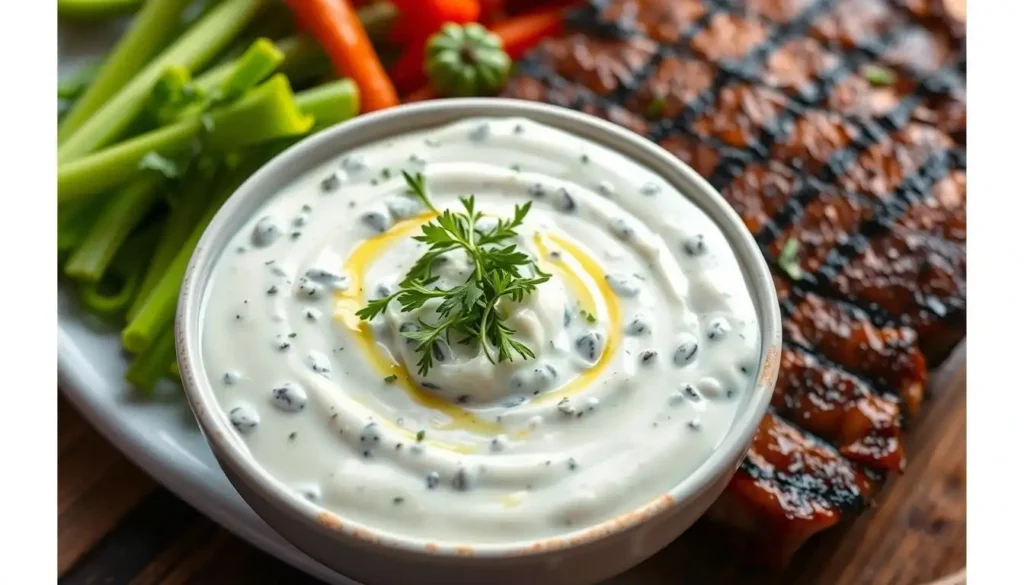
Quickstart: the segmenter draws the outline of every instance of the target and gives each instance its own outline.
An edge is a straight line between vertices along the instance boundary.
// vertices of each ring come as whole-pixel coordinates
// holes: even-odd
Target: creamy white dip
[[[720,443],[752,386],[759,359],[759,331],[751,298],[732,251],[717,227],[692,203],[655,174],[619,154],[565,132],[524,119],[470,119],[443,127],[401,136],[346,153],[306,174],[267,202],[217,261],[205,303],[201,353],[219,402],[257,462],[283,484],[343,518],[383,531],[440,542],[476,544],[513,542],[552,536],[599,523],[650,501],[692,474]],[[392,292],[425,247],[412,239],[433,216],[408,192],[401,171],[422,172],[435,207],[459,209],[458,197],[474,194],[478,207],[491,216],[510,217],[515,203],[534,201],[516,243],[553,277],[520,304],[502,306],[518,339],[532,349],[537,359],[492,364],[477,347],[443,345],[426,377],[417,374],[418,352],[400,333],[418,318],[431,322],[433,310],[403,314],[397,302],[368,324],[354,315],[368,300]],[[466,256],[454,253],[437,268],[445,284],[466,280]]]

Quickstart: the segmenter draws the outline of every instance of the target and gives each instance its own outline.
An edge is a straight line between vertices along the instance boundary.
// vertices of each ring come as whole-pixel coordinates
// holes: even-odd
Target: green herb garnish
[[[800,242],[795,238],[789,238],[786,242],[777,258],[777,265],[793,279],[798,280],[802,278],[803,274],[802,268],[800,267],[798,255],[800,247]]]
[[[417,432],[416,436],[416,440],[418,443],[423,441],[425,437],[425,433],[426,434],[424,430],[421,430]]]
[[[888,68],[877,65],[866,65],[863,71],[863,75],[871,85],[878,86],[888,86],[896,83],[896,76],[895,72]]]
[[[390,384],[394,383],[397,379],[397,375],[393,374],[386,376],[383,380],[386,384]]]
[[[421,234],[413,239],[428,245],[428,249],[411,267],[395,294],[371,301],[355,314],[366,322],[384,311],[392,300],[397,300],[403,312],[415,311],[436,298],[441,302],[436,306],[437,320],[434,324],[418,319],[416,329],[401,334],[417,344],[419,374],[424,375],[433,367],[435,349],[442,340],[449,342],[454,334],[462,344],[479,343],[487,359],[492,363],[513,360],[513,353],[525,359],[536,357],[532,350],[512,337],[516,331],[507,324],[498,304],[505,297],[517,303],[550,278],[529,256],[506,241],[513,239],[531,207],[531,202],[516,206],[512,218],[499,219],[495,226],[486,232],[476,226],[483,214],[476,209],[474,197],[459,198],[464,211],[438,211],[429,198],[422,174],[411,175],[403,170],[403,175],[410,192],[439,217],[423,226]],[[439,289],[435,284],[438,279],[433,273],[435,261],[444,254],[461,248],[473,263],[474,269],[465,282],[448,289]]]

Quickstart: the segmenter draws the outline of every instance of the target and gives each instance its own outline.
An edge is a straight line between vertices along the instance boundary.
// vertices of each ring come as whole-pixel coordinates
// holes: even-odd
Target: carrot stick
[[[557,7],[537,11],[512,18],[496,24],[490,28],[502,40],[504,49],[512,60],[518,59],[545,37],[557,34],[562,30],[564,7]]]
[[[390,107],[399,104],[397,93],[355,11],[347,0],[287,0],[288,6],[292,9],[301,25],[316,38],[341,75],[351,77],[359,87],[363,112],[368,112]]]

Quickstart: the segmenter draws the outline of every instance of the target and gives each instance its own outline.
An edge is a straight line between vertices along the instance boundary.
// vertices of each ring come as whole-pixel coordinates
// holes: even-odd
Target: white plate
[[[92,323],[76,308],[71,295],[63,288],[59,293],[59,312],[58,376],[60,389],[99,432],[134,463],[171,491],[217,523],[266,552],[321,580],[338,585],[359,585],[353,581],[317,563],[288,543],[260,519],[235,491],[221,470],[198,428],[181,391],[175,387],[163,390],[155,400],[136,399],[123,377],[128,363],[121,349],[118,331]],[[61,76],[100,54],[117,38],[119,26],[73,28],[61,25],[58,30],[59,72]]]

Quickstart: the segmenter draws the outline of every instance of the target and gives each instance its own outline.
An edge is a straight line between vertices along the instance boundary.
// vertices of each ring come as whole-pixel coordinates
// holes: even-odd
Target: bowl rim
[[[722,196],[698,173],[652,141],[621,126],[578,111],[530,101],[501,98],[453,98],[406,104],[360,116],[307,137],[277,155],[239,186],[208,224],[189,261],[179,295],[175,321],[176,356],[187,400],[204,436],[222,465],[230,465],[232,482],[238,479],[312,533],[328,531],[340,537],[397,550],[446,557],[521,557],[581,546],[633,528],[694,499],[726,473],[734,473],[768,407],[779,370],[781,347],[781,316],[771,272],[751,234]],[[760,325],[761,355],[753,390],[725,436],[708,458],[691,474],[645,504],[600,523],[551,537],[495,544],[435,542],[383,531],[347,519],[295,494],[259,464],[244,445],[220,407],[204,369],[200,349],[202,313],[211,270],[240,226],[284,185],[346,151],[391,137],[450,123],[468,117],[527,118],[595,142],[650,169],[692,201],[720,229],[732,249],[746,281]]]

